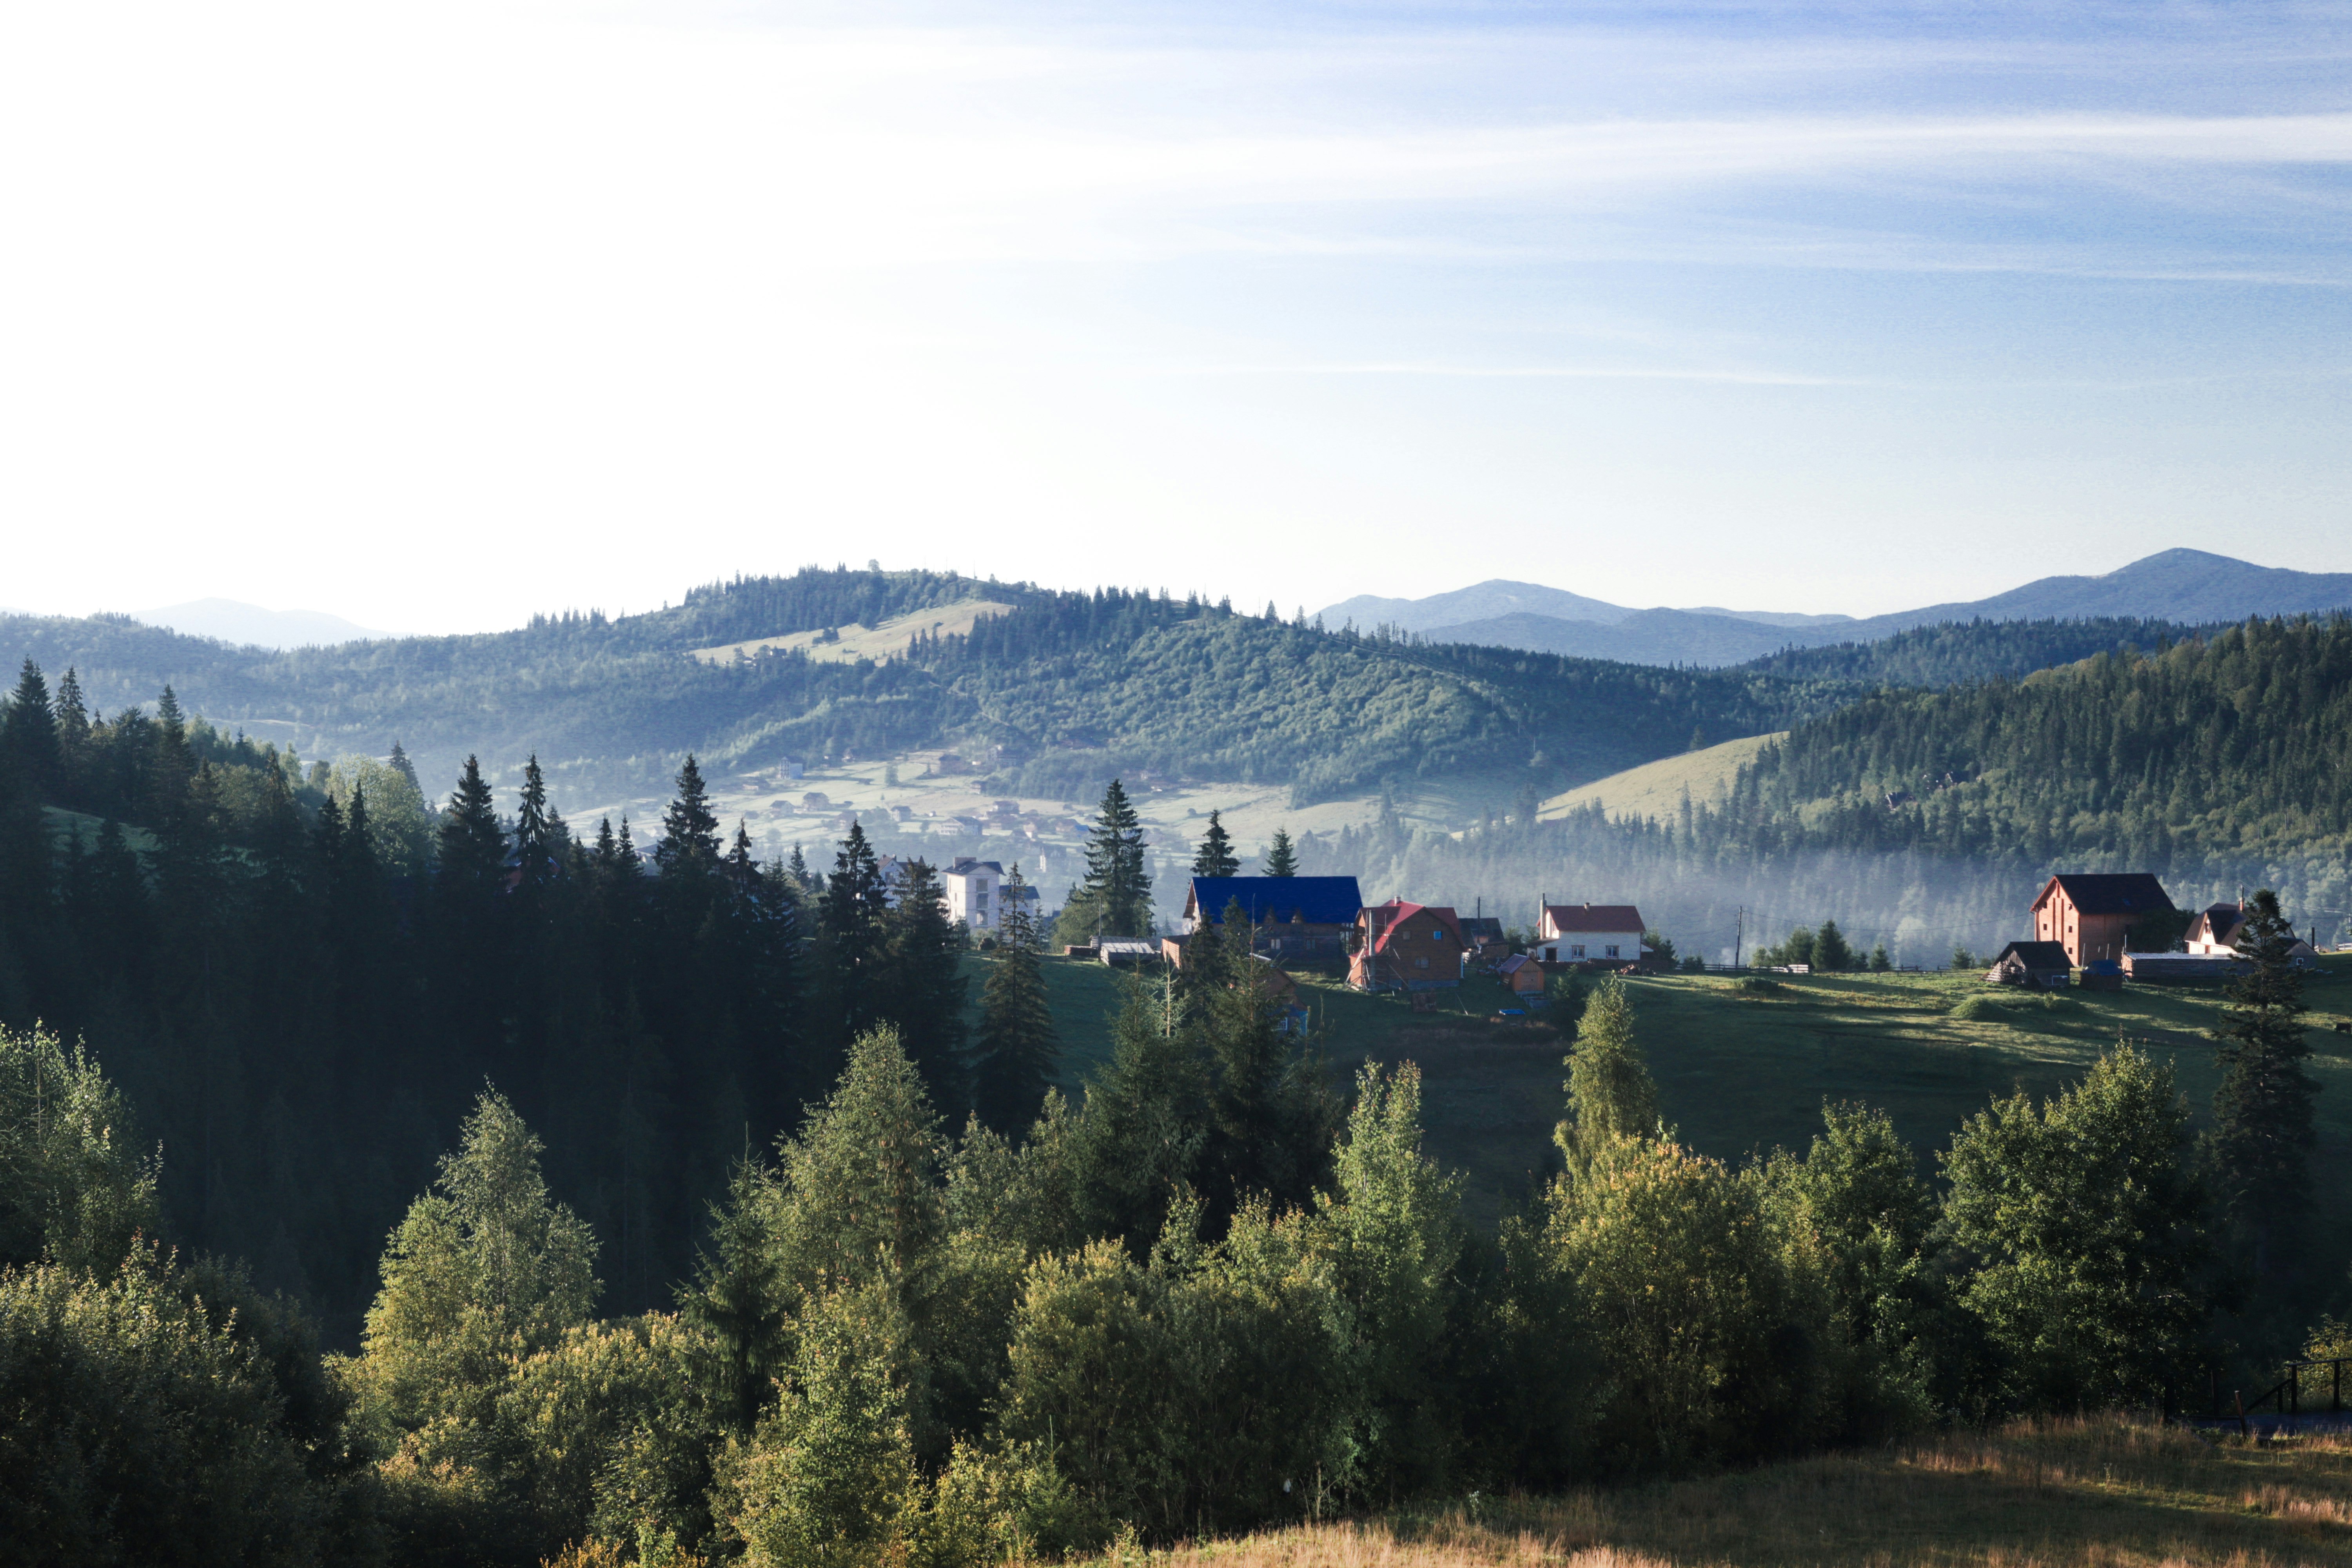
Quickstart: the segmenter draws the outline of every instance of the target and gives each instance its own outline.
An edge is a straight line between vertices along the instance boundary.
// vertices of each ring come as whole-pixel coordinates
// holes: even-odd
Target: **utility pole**
[[[1734,970],[1740,968],[1744,946],[1744,906],[1740,906],[1736,931]]]

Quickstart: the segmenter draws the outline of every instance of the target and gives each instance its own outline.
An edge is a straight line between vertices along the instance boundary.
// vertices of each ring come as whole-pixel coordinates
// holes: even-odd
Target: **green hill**
[[[1533,784],[1595,777],[1706,741],[1778,729],[1857,694],[1860,687],[1760,674],[1658,669],[1473,647],[1438,648],[1234,613],[1228,605],[1118,590],[1062,594],[937,574],[809,570],[790,578],[743,579],[696,591],[683,605],[635,617],[567,613],[503,634],[379,641],[281,652],[181,637],[120,618],[0,617],[0,658],[36,660],[56,682],[70,667],[92,706],[109,711],[152,700],[164,685],[219,727],[317,753],[383,754],[400,741],[433,795],[471,752],[495,779],[513,778],[535,752],[565,805],[659,788],[689,750],[718,769],[953,744],[1000,757],[1008,793],[1083,795],[1120,772],[1286,785],[1302,801],[1376,787],[1384,780],[1516,770]]]

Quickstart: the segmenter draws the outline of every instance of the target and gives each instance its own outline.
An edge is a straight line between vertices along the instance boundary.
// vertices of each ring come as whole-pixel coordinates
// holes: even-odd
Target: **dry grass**
[[[1724,1568],[1837,1565],[1873,1568],[1979,1564],[2012,1568],[2261,1568],[2352,1563],[2352,1446],[2322,1438],[2290,1447],[2216,1443],[2150,1423],[2105,1418],[2022,1423],[1994,1434],[1947,1436],[1886,1451],[1832,1455],[1706,1479],[1581,1491],[1552,1499],[1471,1499],[1444,1509],[1299,1527],[1150,1554],[1151,1568]],[[1135,1564],[1147,1554],[1113,1552]]]

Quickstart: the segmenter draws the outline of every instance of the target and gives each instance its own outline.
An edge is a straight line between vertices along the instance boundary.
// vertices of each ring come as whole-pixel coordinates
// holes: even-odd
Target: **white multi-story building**
[[[992,931],[998,930],[1002,910],[1003,869],[999,863],[959,857],[942,875],[950,921],[975,931]]]

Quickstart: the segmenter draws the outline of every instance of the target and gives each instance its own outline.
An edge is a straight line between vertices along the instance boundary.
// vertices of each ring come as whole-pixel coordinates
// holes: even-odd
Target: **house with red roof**
[[[1545,904],[1541,910],[1532,952],[1544,963],[1633,968],[1642,961],[1644,922],[1635,905],[1584,904]]]
[[[1454,909],[1393,900],[1360,909],[1350,942],[1349,984],[1368,992],[1401,991],[1420,992],[1459,987],[1466,943]]]

